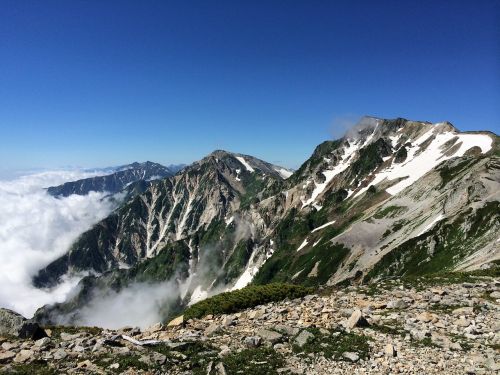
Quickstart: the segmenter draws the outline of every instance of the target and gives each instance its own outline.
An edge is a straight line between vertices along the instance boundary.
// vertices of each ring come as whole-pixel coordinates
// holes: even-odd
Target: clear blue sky
[[[0,1],[0,164],[3,169],[62,166],[66,165],[103,166],[146,160],[168,163],[191,162],[218,148],[251,154],[290,167],[297,167],[321,141],[342,134],[344,120],[367,114],[386,118],[403,117],[434,122],[448,120],[462,130],[490,130],[499,133],[500,97],[500,2],[483,0],[417,1],[241,1],[75,1],[4,1]]]

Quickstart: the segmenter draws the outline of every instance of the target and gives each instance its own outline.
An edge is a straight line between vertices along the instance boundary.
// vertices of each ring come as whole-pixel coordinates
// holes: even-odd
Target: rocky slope
[[[49,336],[35,341],[6,337],[0,338],[0,364],[2,373],[133,374],[257,374],[333,374],[357,373],[380,374],[394,373],[457,374],[496,374],[500,369],[500,327],[498,318],[500,314],[500,285],[497,272],[472,276],[449,273],[446,277],[393,280],[367,286],[328,288],[302,298],[266,304],[229,314],[211,315],[185,321],[179,317],[166,326],[158,323],[142,331],[129,326],[118,330],[105,330],[97,328],[45,327]]]
[[[172,177],[158,181],[80,237],[67,254],[42,270],[34,280],[36,286],[50,287],[68,273],[90,271],[95,274],[82,280],[80,294],[66,303],[43,309],[36,315],[43,321],[55,321],[60,314],[78,314],[79,307],[88,302],[93,290],[101,289],[119,290],[134,282],[175,280],[178,286],[174,312],[186,305],[213,293],[242,287],[251,282],[258,284],[282,281],[314,286],[366,282],[394,276],[415,275],[459,269],[467,270],[485,267],[500,257],[498,238],[500,226],[499,205],[500,183],[499,138],[491,133],[460,133],[449,123],[431,124],[400,119],[392,120],[366,118],[341,140],[325,142],[317,147],[312,156],[291,176],[284,170],[249,156],[217,151]]]
[[[46,190],[50,195],[66,197],[73,194],[85,195],[92,191],[105,192],[112,194],[120,192],[131,184],[140,181],[147,181],[172,176],[174,173],[170,169],[159,164],[148,161],[143,163],[134,163],[119,167],[112,173],[107,175],[88,178],[70,182],[57,186],[50,187]]]

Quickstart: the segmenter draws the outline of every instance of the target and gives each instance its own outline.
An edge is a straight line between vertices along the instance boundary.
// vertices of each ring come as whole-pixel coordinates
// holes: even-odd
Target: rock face
[[[2,335],[13,336],[21,338],[27,338],[37,340],[46,336],[45,331],[35,322],[28,320],[19,314],[13,311],[4,308],[0,308],[0,336]]]
[[[179,294],[168,310],[177,313],[185,306],[213,292],[241,288],[251,282],[262,284],[276,281],[312,285],[330,285],[377,281],[382,278],[428,274],[440,271],[471,270],[486,267],[499,257],[498,234],[500,227],[500,166],[498,137],[490,133],[460,133],[449,123],[431,124],[400,119],[390,120],[367,118],[342,139],[324,142],[315,149],[312,156],[291,176],[283,169],[247,155],[216,151],[173,176],[153,183],[142,193],[129,200],[111,215],[80,236],[67,253],[40,271],[33,282],[38,287],[54,286],[64,275],[82,271],[98,274],[81,280],[81,294],[63,304],[44,308],[36,316],[41,321],[54,323],[59,315],[77,317],[79,309],[97,289],[121,288],[135,281],[159,281],[176,279]],[[403,309],[407,301],[400,297],[394,305],[393,310]]]

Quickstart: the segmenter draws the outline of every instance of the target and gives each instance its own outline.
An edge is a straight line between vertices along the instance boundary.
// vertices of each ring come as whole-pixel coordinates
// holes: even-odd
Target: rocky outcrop
[[[3,308],[0,308],[0,336],[12,336],[24,339],[30,339],[37,340],[46,336],[45,332],[36,322],[26,319],[21,315],[11,310]]]

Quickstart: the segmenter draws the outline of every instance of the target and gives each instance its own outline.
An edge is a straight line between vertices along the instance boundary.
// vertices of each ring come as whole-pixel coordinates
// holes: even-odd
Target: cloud
[[[61,284],[51,290],[42,290],[34,288],[31,284],[31,278],[36,272],[67,251],[72,242],[84,231],[109,214],[114,209],[114,202],[104,198],[105,194],[93,192],[86,196],[73,195],[67,198],[57,199],[47,194],[44,188],[66,182],[97,175],[103,173],[78,170],[43,171],[9,180],[0,180],[0,306],[12,309],[28,317],[32,316],[36,309],[45,304],[63,301],[70,291],[78,283],[79,277],[68,278]]]
[[[111,329],[115,329],[126,326],[137,326],[141,328],[145,328],[157,322],[161,322],[164,317],[169,315],[168,308],[176,305],[179,294],[179,287],[176,281],[165,281],[167,282],[153,284],[143,283],[135,283],[118,292],[109,289],[105,290],[95,290],[90,302],[77,312],[78,317],[74,323],[78,325],[91,326],[97,326]]]
[[[338,139],[343,137],[352,138],[356,139],[361,134],[359,133],[367,129],[374,129],[377,124],[379,120],[373,117],[368,116],[344,115],[343,116],[339,116],[334,119],[330,128],[333,139]]]

